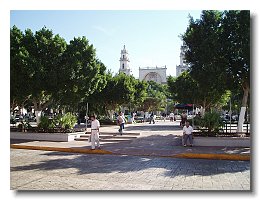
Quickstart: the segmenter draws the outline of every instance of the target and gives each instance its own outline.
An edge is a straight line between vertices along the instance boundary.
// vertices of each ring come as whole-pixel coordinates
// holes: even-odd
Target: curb
[[[189,153],[185,153],[183,154],[179,154],[172,157],[178,158],[182,158],[205,159],[223,160],[228,160],[245,161],[250,161],[250,155],[246,155],[232,154],[198,154],[194,153],[194,154]]]
[[[154,154],[137,154],[117,153],[105,150],[94,150],[78,148],[53,147],[33,146],[21,145],[11,144],[10,147],[14,149],[23,149],[34,150],[53,151],[64,152],[73,153],[94,154],[100,154],[105,155],[103,154],[116,155],[120,155],[141,156],[146,156],[174,158],[196,159],[226,160],[243,161],[250,161],[250,155],[228,154],[207,154],[191,153],[187,153],[172,155],[164,156],[166,155]]]
[[[113,154],[112,152],[104,150],[94,150],[78,148],[73,148],[55,147],[50,147],[36,146],[18,145],[11,144],[10,147],[14,149],[22,149],[35,150],[52,151],[64,152],[73,153],[93,154]]]

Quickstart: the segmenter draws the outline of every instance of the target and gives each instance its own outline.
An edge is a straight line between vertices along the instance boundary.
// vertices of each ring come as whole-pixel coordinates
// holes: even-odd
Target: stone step
[[[136,136],[126,136],[122,135],[124,136],[118,135],[100,135],[99,138],[102,139],[116,138],[123,139],[134,139],[138,137]],[[90,136],[88,135],[81,135],[80,138],[85,139],[83,138],[87,138]]]
[[[132,140],[130,139],[125,139],[115,138],[117,139],[113,138],[109,139],[104,139],[100,138],[100,141],[103,142],[124,142]],[[88,138],[76,138],[75,141],[88,141]]]
[[[114,132],[100,132],[100,135],[111,135],[118,134],[118,132],[116,131]],[[123,135],[137,135],[137,136],[141,134],[137,132],[123,132]],[[91,133],[89,132],[88,132],[84,135],[88,135]]]

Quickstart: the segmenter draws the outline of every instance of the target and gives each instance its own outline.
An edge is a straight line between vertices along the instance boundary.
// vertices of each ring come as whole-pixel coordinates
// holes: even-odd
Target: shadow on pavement
[[[138,138],[126,143],[125,142],[110,144],[103,144],[101,149],[117,151],[121,153],[126,152],[130,153],[126,155],[104,155],[82,154],[55,152],[46,152],[39,155],[44,156],[38,161],[33,164],[11,167],[11,171],[38,170],[38,171],[45,170],[51,171],[54,170],[62,170],[72,168],[77,169],[79,175],[95,173],[117,173],[136,172],[147,169],[152,170],[164,169],[163,175],[168,177],[181,176],[181,175],[190,176],[197,175],[204,176],[228,173],[242,172],[250,169],[250,162],[246,161],[229,161],[221,160],[217,161],[213,160],[193,159],[181,159],[145,156],[145,154],[138,156],[131,156],[131,153],[136,152],[143,153],[147,152],[152,153],[154,152],[159,153],[161,152],[171,154],[177,151],[182,152],[199,151],[203,151],[203,148],[185,148],[180,146],[176,146],[180,141],[180,137],[172,135],[163,136],[159,135],[153,135],[151,136]],[[74,148],[89,148],[89,146],[84,146],[82,147],[71,147]],[[229,149],[220,149],[221,152]],[[205,152],[210,148],[204,148]],[[245,163],[242,165],[239,163]]]
[[[71,168],[74,168],[78,170],[77,174],[82,175],[82,174],[101,173],[116,173],[137,172],[143,170],[149,169],[154,170],[162,169],[167,170],[162,172],[164,176],[170,177],[183,176],[191,176],[195,175],[206,176],[219,174],[230,173],[242,172],[250,169],[250,162],[240,161],[218,161],[218,162],[211,160],[192,160],[180,159],[158,158],[145,157],[127,156],[98,155],[86,155],[78,154],[75,158],[75,153],[73,158],[67,158],[67,156],[71,156],[72,154],[57,152],[43,153],[42,155],[47,155],[48,159],[39,162],[35,164],[25,165],[23,166],[11,167],[11,171],[17,171],[36,170],[40,171],[44,170],[48,171],[57,170],[63,170]],[[239,165],[240,162],[247,163],[243,165]]]
[[[137,124],[133,126],[126,126],[125,129],[127,131],[171,131],[182,130],[182,129],[179,125],[173,124],[174,125],[162,124],[152,124],[146,123],[148,124],[137,125]]]

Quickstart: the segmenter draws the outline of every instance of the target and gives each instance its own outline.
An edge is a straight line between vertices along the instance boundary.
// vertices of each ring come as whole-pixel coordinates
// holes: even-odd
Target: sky
[[[58,34],[68,42],[75,37],[79,37],[86,36],[90,43],[94,45],[97,56],[112,72],[117,73],[120,66],[119,60],[121,50],[125,44],[129,54],[130,66],[133,75],[137,78],[139,77],[139,67],[161,67],[166,65],[167,69],[167,75],[176,76],[176,65],[180,64],[179,54],[182,43],[180,36],[185,32],[189,22],[189,14],[195,19],[200,19],[201,10],[190,10],[186,11],[174,10],[153,10],[102,10],[14,10],[10,10],[10,26],[16,25],[22,31],[29,28],[34,32],[45,26],[53,31],[54,34]]]

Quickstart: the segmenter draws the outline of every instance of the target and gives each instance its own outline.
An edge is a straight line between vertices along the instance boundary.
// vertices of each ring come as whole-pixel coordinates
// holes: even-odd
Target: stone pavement
[[[169,191],[173,190],[178,191],[191,191],[195,190],[204,191],[218,191],[223,192],[223,190],[236,191],[251,191],[250,168],[250,162],[246,161],[213,160],[201,159],[184,159],[155,157],[119,155],[97,155],[47,151],[41,151],[18,149],[11,149],[10,155],[11,157],[11,172],[10,176],[11,184],[11,190],[96,190],[111,190],[115,191],[128,190],[144,190]]]
[[[182,147],[181,144],[182,129],[178,126],[179,122],[158,122],[155,124],[150,124],[146,123],[140,124],[134,124],[126,125],[125,133],[139,132],[140,136],[131,140],[125,141],[105,142],[101,142],[102,150],[90,151],[90,142],[84,141],[58,142],[38,141],[33,141],[11,140],[11,148],[32,149],[39,150],[58,151],[79,153],[96,154],[130,155],[135,156],[151,156],[164,157],[187,158],[219,159],[226,160],[250,160],[250,148],[240,147],[189,147]],[[104,126],[106,127],[101,127],[100,132],[104,133],[107,132],[112,132],[117,133],[118,126]]]
[[[183,190],[188,191],[199,190],[206,191],[219,190],[236,190],[251,191],[250,166],[250,148],[222,147],[181,147],[180,140],[181,130],[176,122],[172,123],[166,122],[157,122],[155,125],[151,124],[135,124],[126,126],[125,132],[140,132],[140,136],[131,140],[124,142],[120,141],[114,142],[101,142],[102,150],[90,151],[90,144],[86,141],[58,142],[11,140],[11,190],[111,190],[115,191],[122,190],[156,190],[160,191]],[[117,126],[101,127],[101,132],[117,132]]]

